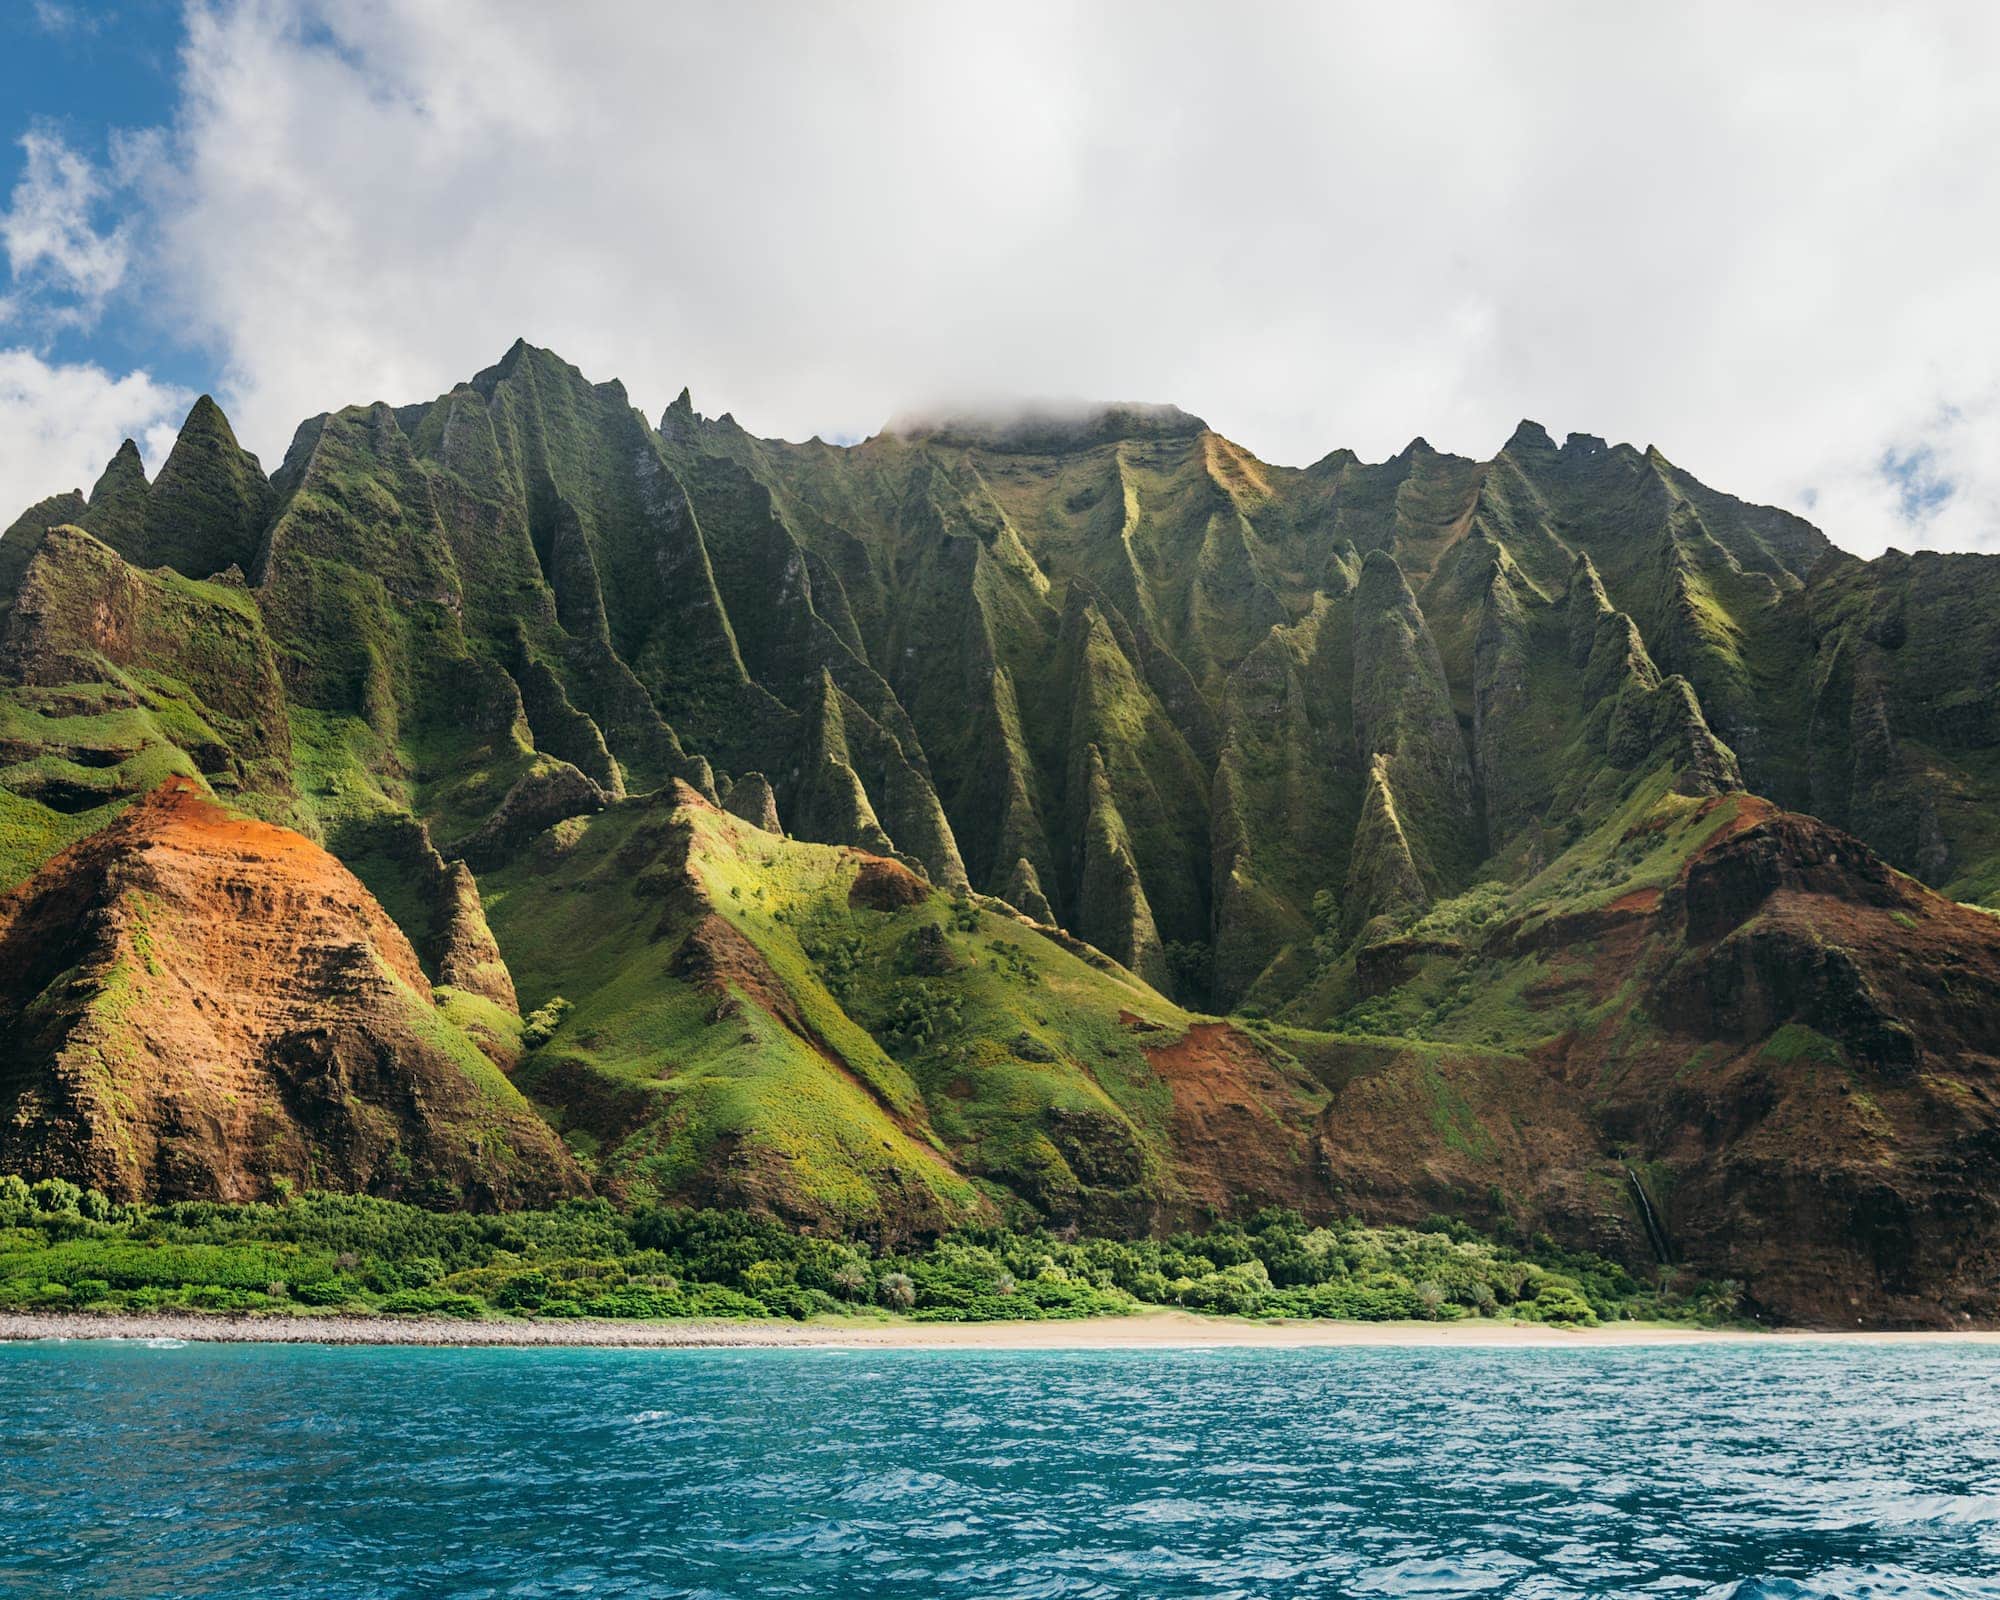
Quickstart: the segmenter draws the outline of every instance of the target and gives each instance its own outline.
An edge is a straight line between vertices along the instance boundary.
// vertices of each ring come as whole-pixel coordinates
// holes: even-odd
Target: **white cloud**
[[[90,364],[53,364],[26,349],[0,349],[0,506],[0,529],[33,502],[74,487],[87,493],[123,438],[135,438],[151,471],[162,462],[194,397],[183,390],[156,382],[143,371],[114,376]]]
[[[247,442],[273,461],[301,416],[340,402],[424,397],[492,360],[518,332],[630,387],[652,412],[686,380],[700,405],[785,435],[864,433],[897,410],[1018,394],[1178,401],[1272,460],[1301,462],[1342,444],[1382,458],[1420,431],[1439,447],[1487,455],[1522,417],[1658,446],[1718,488],[1801,507],[1853,549],[1925,542],[2000,547],[2000,211],[1992,152],[2000,147],[2000,9],[1982,5],[1400,6],[1117,4],[561,7],[465,0],[219,0],[194,6],[174,158],[156,173],[161,277],[179,317],[221,351],[226,400]],[[1951,493],[1904,496],[1911,460]]]
[[[24,172],[11,194],[9,208],[0,215],[0,237],[15,284],[27,293],[8,298],[8,321],[21,318],[24,304],[55,326],[88,326],[126,277],[130,256],[130,226],[124,223],[101,233],[93,223],[94,212],[111,196],[112,186],[103,173],[52,131],[35,129],[18,140],[26,156]],[[115,152],[116,164],[124,170],[157,144],[120,142]]]
[[[102,15],[84,13],[72,4],[64,4],[57,0],[33,0],[32,10],[35,23],[40,30],[53,36],[89,36],[98,33],[109,19]]]

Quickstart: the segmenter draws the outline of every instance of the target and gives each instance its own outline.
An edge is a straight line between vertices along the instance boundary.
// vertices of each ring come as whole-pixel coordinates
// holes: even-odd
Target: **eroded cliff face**
[[[411,945],[351,874],[302,835],[228,813],[183,778],[134,803],[116,822],[55,858],[0,905],[0,1167],[85,1182],[116,1198],[263,1199],[275,1180],[486,1208],[559,1198],[587,1187],[565,1150],[519,1094],[437,1005]]]
[[[131,1192],[245,1192],[278,1172],[350,1188],[422,1184],[497,1203],[577,1181],[487,1061],[502,1065],[628,1198],[718,1199],[884,1237],[1002,1213],[1085,1227],[1151,1228],[1261,1202],[1415,1222],[1442,1211],[1651,1262],[1663,1238],[1680,1273],[1739,1279],[1768,1313],[1818,1320],[1988,1318],[1993,919],[1956,901],[2000,903],[1999,559],[1842,555],[1803,520],[1707,489],[1659,453],[1524,425],[1485,462],[1411,445],[1389,461],[1269,465],[1177,409],[1110,407],[1079,417],[900,424],[851,449],[762,440],[680,398],[657,425],[549,352],[523,345],[434,401],[313,417],[269,478],[204,400],[157,479],[123,449],[94,488],[35,506],[0,535],[0,879],[23,975],[3,978],[29,1143]],[[234,819],[166,841],[143,831],[169,776],[214,795]],[[144,907],[169,890],[202,907],[248,895],[242,929],[203,912],[169,959]],[[257,817],[308,855],[203,856]],[[508,1133],[473,1132],[465,1083],[491,1087]]]
[[[1748,1282],[1756,1299],[1788,1319],[1837,1325],[1884,1320],[1949,1325],[1955,1317],[2000,1318],[2000,918],[1946,900],[1887,866],[1859,841],[1809,817],[1777,813],[1731,834],[1695,860],[1659,912],[1680,945],[1653,983],[1649,1006],[1667,1035],[1607,1098],[1606,1123],[1630,1131],[1674,1173],[1666,1213],[1689,1262]]]
[[[1642,1212],[1652,1207],[1673,1269],[1693,1279],[1737,1279],[1760,1314],[1791,1323],[1943,1326],[2000,1319],[2000,918],[1948,901],[1887,866],[1855,837],[1745,796],[1706,801],[1687,824],[1692,845],[1664,879],[1559,915],[1504,919],[1469,944],[1409,941],[1384,990],[1447,988],[1468,970],[1520,992],[1524,1014],[1568,1022],[1515,1057],[1448,1044],[1365,1068],[1339,1084],[1318,1135],[1335,1184],[1365,1216],[1414,1222],[1436,1211],[1519,1223],[1646,1267],[1661,1253]],[[1322,1069],[1352,1068],[1331,1048],[1320,1053]]]

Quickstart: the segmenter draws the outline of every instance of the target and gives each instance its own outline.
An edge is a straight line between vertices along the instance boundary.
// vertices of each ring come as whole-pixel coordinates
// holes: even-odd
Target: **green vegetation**
[[[286,1193],[273,1203],[120,1205],[61,1181],[27,1182],[0,1176],[0,1308],[109,1311],[350,1312],[456,1317],[781,1318],[900,1313],[919,1321],[1004,1321],[1113,1315],[1161,1305],[1225,1315],[1382,1321],[1500,1317],[1572,1327],[1636,1318],[1714,1321],[1736,1313],[1729,1286],[1682,1294],[1643,1284],[1602,1258],[1560,1252],[1546,1240],[1515,1249],[1439,1219],[1425,1229],[1311,1226],[1282,1209],[1164,1240],[1076,1239],[993,1228],[958,1231],[916,1250],[881,1250],[854,1239],[812,1236],[743,1212],[644,1207],[623,1214],[601,1199],[495,1216],[440,1213],[368,1197]]]
[[[1067,423],[914,425],[849,448],[760,440],[680,399],[657,424],[550,352],[524,344],[436,399],[317,416],[268,478],[204,399],[154,483],[126,448],[91,493],[43,502],[0,539],[0,891],[174,776],[325,845],[407,936],[426,982],[367,989],[338,1039],[293,1035],[225,1068],[326,1092],[298,1174],[343,1173],[348,1107],[402,1094],[414,1040],[488,1107],[521,1090],[578,1159],[564,1174],[645,1209],[696,1199],[790,1218],[823,1237],[946,1238],[1000,1261],[1017,1298],[1050,1279],[1015,1248],[1040,1225],[1087,1235],[1282,1201],[1326,1215],[1361,1194],[1402,1216],[1435,1207],[1592,1238],[1641,1227],[1618,1170],[1652,1155],[1606,1133],[1688,1125],[1669,1093],[1706,1107],[1675,1161],[1729,1165],[1754,1125],[1776,1169],[1831,1160],[1808,1107],[1736,1105],[1747,1078],[1836,1092],[1883,1182],[1961,1136],[1976,1096],[1940,1061],[1984,1056],[1980,962],[1937,958],[1966,922],[1943,901],[1842,889],[1870,864],[1821,838],[1812,873],[1747,872],[1696,937],[1681,909],[1703,859],[1776,805],[1815,811],[1948,897],[2000,906],[2000,561],[1928,555],[1845,561],[1804,521],[1708,490],[1657,453],[1527,426],[1484,463],[1412,445],[1390,460],[1273,467],[1172,408],[1115,408]],[[177,1028],[153,1014],[180,981],[165,916],[81,974],[47,971],[0,993],[0,1054],[23,1062],[0,1128],[24,1130],[10,1165],[81,1146],[47,1108],[122,1129],[153,1071],[212,1072],[196,995]],[[1305,1282],[1194,1250],[1089,1282],[1189,1304],[1365,1298],[1366,1266],[1326,1248],[1344,1271]],[[873,1266],[872,1302],[938,1311],[945,1267],[929,1258]],[[202,1119],[209,1161],[276,1144],[223,1105]],[[1842,909],[1816,921],[1766,911],[1769,881],[1802,881]],[[1454,1283],[1414,1258],[1381,1269],[1448,1315]],[[493,1302],[451,1274],[378,1292]],[[481,1120],[471,1157],[498,1174],[509,1145]],[[1000,1295],[989,1261],[965,1255],[966,1294]],[[1916,1056],[1916,1091],[1871,1076]],[[49,941],[16,929],[19,973]]]
[[[887,910],[853,902],[859,866],[852,854],[774,837],[699,804],[665,795],[625,801],[564,831],[561,845],[485,877],[488,913],[529,1007],[521,1081],[532,1096],[556,1106],[565,1134],[634,1195],[665,1199],[685,1190],[718,1146],[735,1152],[725,1195],[746,1204],[805,1204],[836,1228],[857,1229],[880,1217],[889,1193],[928,1227],[1032,1212],[1018,1196],[1073,1215],[1171,1189],[1170,1103],[1126,1017],[1177,1037],[1192,1020],[1153,992],[962,896],[931,891]],[[701,903],[664,909],[661,886],[684,876],[701,887]],[[558,994],[566,1005],[557,1027],[547,1013]]]

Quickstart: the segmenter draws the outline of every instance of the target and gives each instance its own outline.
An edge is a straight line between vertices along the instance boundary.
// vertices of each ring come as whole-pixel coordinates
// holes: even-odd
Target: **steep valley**
[[[270,476],[205,398],[152,481],[128,443],[95,486],[30,507],[0,536],[0,1167],[135,1198],[255,1198],[283,1182],[496,1209],[584,1194],[748,1207],[810,1230],[897,1242],[980,1221],[1155,1233],[1268,1206],[1397,1223],[1444,1215],[1694,1279],[1736,1279],[1762,1315],[1823,1325],[2000,1323],[2000,557],[1849,556],[1803,519],[1708,489],[1657,452],[1525,424],[1486,462],[1412,445],[1378,465],[1339,450],[1304,469],[1268,465],[1172,406],[899,422],[855,447],[762,440],[680,398],[654,423],[549,352],[524,345],[432,402],[354,407],[307,420]]]

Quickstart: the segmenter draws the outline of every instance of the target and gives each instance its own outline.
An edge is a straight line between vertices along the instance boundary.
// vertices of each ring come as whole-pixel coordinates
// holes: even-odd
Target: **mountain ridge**
[[[729,1198],[825,1227],[906,1231],[985,1214],[1152,1228],[1261,1194],[1316,1212],[1440,1210],[1539,1227],[1637,1261],[1653,1248],[1619,1174],[1635,1162],[1673,1162],[1712,1207],[1767,1115],[1721,1151],[1690,1145],[1657,1111],[1680,1094],[1660,1052],[1749,1105],[1795,1067],[1858,1082],[1946,1076],[1983,1108],[1997,1046],[1885,956],[1904,917],[1952,929],[1967,973],[1984,970],[1990,917],[1937,908],[2000,897],[2000,558],[1844,554],[1803,519],[1709,490],[1659,453],[1525,422],[1483,463],[1413,443],[1382,464],[1336,450],[1305,469],[1266,464],[1181,410],[1117,405],[903,425],[851,446],[761,440],[679,397],[654,426],[607,384],[520,340],[498,362],[429,403],[361,406],[308,419],[268,479],[205,396],[157,480],[123,449],[90,494],[45,500],[0,535],[0,868],[11,885],[172,777],[326,847],[401,928],[437,990],[480,994],[479,1036],[614,1191]],[[1716,954],[1677,908],[1716,844],[1703,821],[1750,802],[1807,830],[1758,821],[1770,850],[1823,860],[1814,904],[1863,942],[1845,966],[1798,939],[1783,897],[1755,902],[1773,930],[1732,944],[1765,1001],[1744,1026],[1727,989],[1670,975]],[[1875,1088],[1898,1205],[1940,1218],[1968,1198],[1914,1165],[1953,1122],[1945,1101]],[[1663,1178],[1661,1214],[1723,1269],[1751,1263],[1795,1312],[1826,1313],[1825,1284],[1782,1280],[1763,1222],[1678,1217]],[[850,905],[829,885],[857,861],[888,862],[918,888],[890,912]],[[1880,1316],[1972,1291],[1938,1264],[1916,1289],[1870,1290]],[[689,902],[677,884],[691,849],[728,883]],[[1522,1125],[1561,1129],[1553,1164],[1513,1155]],[[1821,1278],[1855,1267],[1846,1223],[1827,1234]],[[1589,947],[1635,939],[1621,984]],[[1898,872],[1939,893],[1877,905]],[[1087,974],[1157,995],[1150,1018]],[[1556,1113],[1580,1071],[1586,1109]]]

